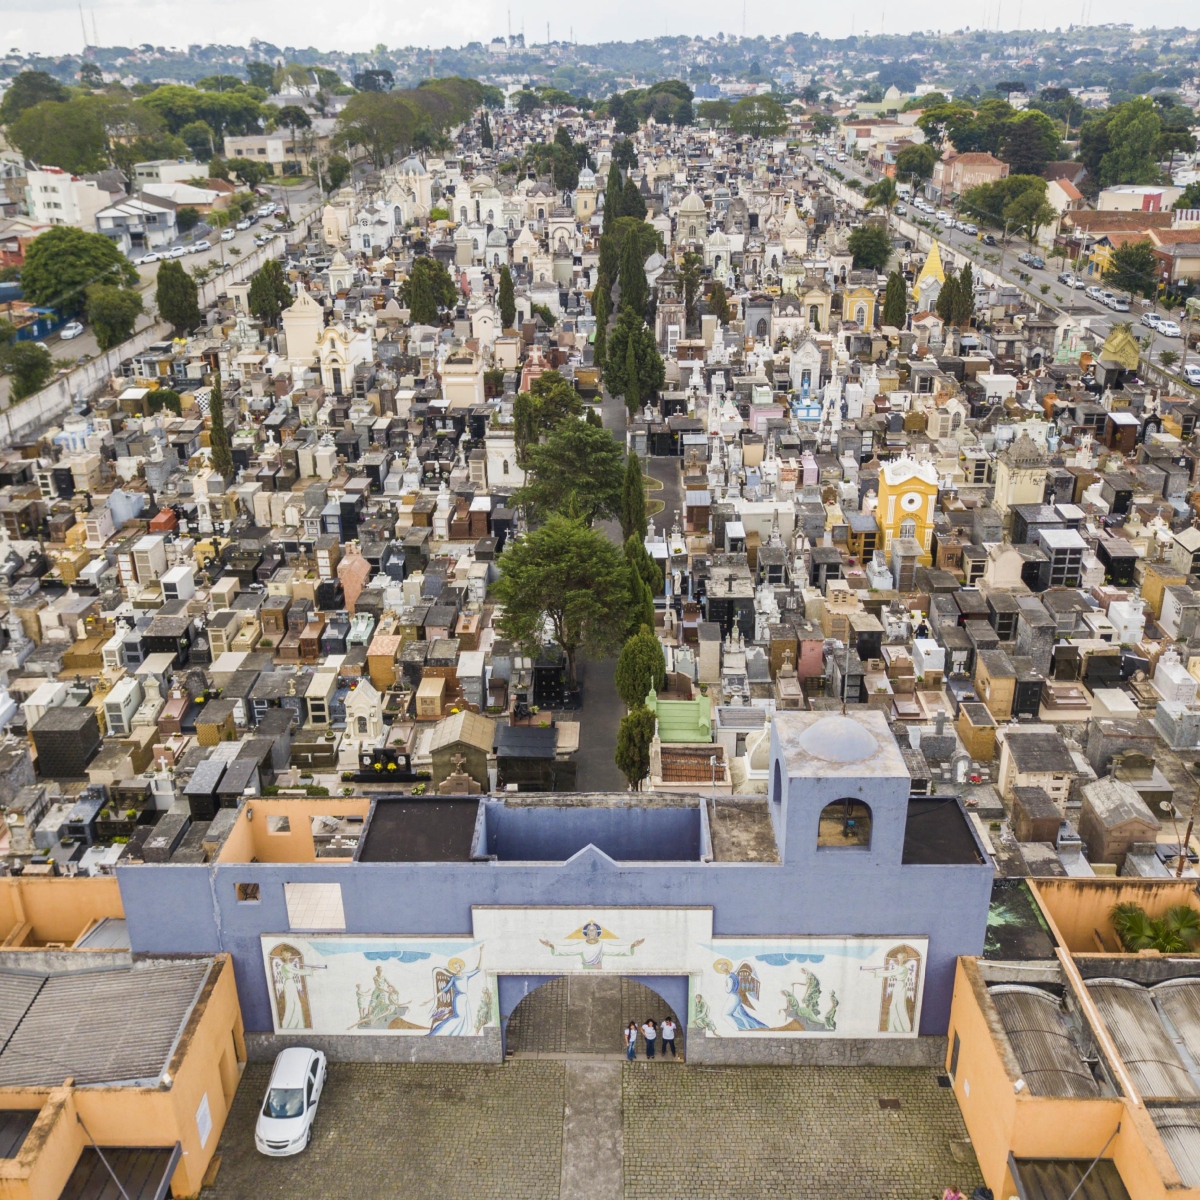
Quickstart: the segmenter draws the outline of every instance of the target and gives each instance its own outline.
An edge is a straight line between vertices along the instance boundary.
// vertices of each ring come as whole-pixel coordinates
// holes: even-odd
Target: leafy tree
[[[209,410],[210,422],[210,443],[213,467],[226,483],[232,485],[236,475],[229,435],[225,425],[224,408],[219,371],[211,375],[211,389]]]
[[[190,205],[186,205],[179,208],[176,213],[176,224],[180,233],[186,233],[196,227],[200,220],[200,214],[198,209]]]
[[[352,169],[352,165],[347,157],[339,154],[333,154],[329,159],[325,168],[325,188],[328,193],[332,193],[340,188],[350,176]]]
[[[514,495],[514,502],[524,506],[538,517],[557,514],[579,519],[590,525],[597,517],[612,518],[620,514],[623,476],[620,447],[609,432],[578,419],[561,421],[549,434],[544,443],[528,446],[526,484]]]
[[[7,367],[11,375],[10,401],[16,402],[42,389],[49,381],[53,373],[53,361],[49,352],[29,340],[0,346],[0,363]]]
[[[902,330],[906,322],[907,310],[907,293],[904,278],[898,270],[893,270],[889,275],[884,299],[882,323]]]
[[[623,135],[627,135],[637,131],[640,123],[638,115],[633,106],[629,104],[625,97],[618,93],[610,97],[607,104],[609,114],[614,120],[614,132]]]
[[[603,215],[604,219],[603,231],[607,235],[613,222],[621,216],[622,184],[621,170],[614,162],[610,164],[605,186]]]
[[[275,84],[275,69],[272,64],[265,62],[248,62],[245,66],[245,70],[251,85],[261,88],[269,93],[274,93],[278,90]]]
[[[195,280],[186,272],[179,261],[167,260],[159,264],[157,275],[156,304],[160,317],[171,324],[177,337],[197,327],[201,317],[198,301],[198,291]]]
[[[702,120],[706,120],[716,125],[727,125],[731,119],[733,104],[727,100],[717,100],[715,101],[703,101],[696,107],[696,113]]]
[[[665,368],[658,350],[654,333],[632,309],[623,308],[608,341],[605,377],[608,389],[615,395],[622,395],[630,412],[634,412],[640,405],[662,386],[665,378]]]
[[[933,146],[928,143],[908,145],[898,152],[895,163],[897,176],[927,179],[931,177],[937,156]]]
[[[614,143],[611,156],[611,162],[626,172],[638,166],[638,157],[632,140],[627,137]]]
[[[352,77],[352,83],[354,88],[360,91],[385,92],[390,90],[394,83],[394,77],[392,72],[385,69],[368,69]]]
[[[730,317],[730,312],[726,290],[723,282],[719,280],[713,282],[708,301],[708,311],[717,317],[719,325],[724,326],[728,325]]]
[[[167,388],[159,388],[150,392],[147,398],[148,406],[150,413],[157,413],[165,408],[177,416],[182,416],[182,398],[177,391]]]
[[[131,337],[136,326],[136,318],[144,311],[140,293],[134,290],[111,285],[97,284],[87,288],[87,318],[93,327],[99,349],[105,352]]]
[[[22,272],[22,287],[25,299],[36,306],[55,308],[64,313],[80,312],[86,303],[86,288],[92,284],[133,285],[138,281],[138,272],[107,237],[68,226],[58,226],[38,236],[28,247]]]
[[[498,306],[502,329],[510,329],[515,326],[516,310],[512,277],[508,265],[503,265],[500,271],[498,294]]]
[[[635,453],[631,452],[627,455],[621,496],[620,517],[623,538],[627,540],[632,536],[645,538],[647,530],[647,510],[644,479],[639,458]]]
[[[1162,120],[1152,101],[1146,97],[1138,97],[1112,109],[1106,122],[1108,148],[1100,160],[1098,181],[1101,188],[1119,184],[1150,184],[1158,182],[1160,176],[1157,160],[1155,144],[1162,127]]]
[[[270,259],[252,276],[247,299],[251,313],[265,324],[273,327],[277,326],[283,309],[292,303],[292,295],[284,277],[282,267],[278,259]]]
[[[312,121],[305,109],[297,105],[286,105],[280,109],[275,119],[277,126],[287,128],[291,135],[293,148],[296,146],[296,130],[301,129],[311,129]]]
[[[411,320],[417,324],[437,324],[440,320],[440,310],[453,307],[458,297],[458,290],[448,271],[438,260],[423,254],[414,260],[412,271],[399,290],[399,302],[409,307]]]
[[[620,265],[620,300],[622,309],[629,308],[638,315],[639,319],[644,315],[648,294],[648,287],[644,269],[644,258],[639,243],[633,238],[628,238],[623,249]]]
[[[637,572],[630,568],[630,593],[631,599],[630,608],[627,614],[627,627],[633,633],[643,627],[653,628],[655,619],[654,594]]]
[[[218,156],[214,156],[208,161],[207,173],[209,178],[218,179],[226,182],[230,182],[228,165],[222,157]]]
[[[1146,239],[1136,242],[1127,243],[1114,250],[1109,264],[1104,272],[1104,280],[1111,285],[1132,294],[1140,292],[1147,297],[1152,297],[1156,289],[1158,264],[1150,241]]]
[[[958,280],[952,271],[947,273],[945,280],[939,291],[935,306],[936,315],[947,325],[953,324],[953,316],[957,302]]]
[[[615,755],[615,763],[626,777],[630,787],[635,789],[650,772],[650,746],[655,732],[655,718],[644,705],[640,704],[628,712],[619,725]]]
[[[1173,205],[1173,209],[1178,210],[1200,208],[1200,181],[1194,181],[1185,187],[1182,194]]]
[[[838,127],[838,123],[836,119],[829,115],[824,113],[819,113],[813,118],[811,126],[814,134],[819,137],[823,137],[835,131]]]
[[[651,597],[664,592],[664,576],[663,571],[644,547],[643,535],[632,534],[624,541],[624,552],[626,560],[630,567],[646,586]]]
[[[1164,369],[1169,371],[1179,360],[1179,353],[1171,349],[1165,349],[1158,355],[1160,364]]]
[[[884,270],[892,254],[891,238],[886,228],[876,223],[856,227],[850,234],[847,245],[852,255],[854,269],[870,268],[880,272]]]
[[[579,417],[583,411],[583,403],[573,385],[556,370],[544,372],[532,381],[529,393],[518,393],[514,403],[514,433],[517,462],[523,469],[528,465],[528,450],[566,420]]]
[[[24,110],[7,128],[7,139],[27,157],[41,165],[54,166],[76,174],[98,171],[107,165],[108,157],[104,125],[95,99],[88,97],[78,97],[65,103],[45,101]]]
[[[204,120],[196,120],[187,124],[180,129],[178,136],[186,143],[194,158],[200,161],[205,161],[210,157],[215,155],[216,141],[214,132],[210,125]]]
[[[256,160],[244,157],[236,157],[232,160],[234,174],[246,187],[253,188],[264,182],[270,174],[269,168]]]
[[[749,134],[756,138],[781,133],[787,128],[787,116],[782,106],[773,97],[765,95],[743,97],[734,104],[731,113],[731,123],[736,132]]]
[[[959,275],[957,294],[955,298],[955,305],[952,315],[955,325],[966,328],[974,314],[974,284],[972,268],[970,262],[965,262]]]
[[[494,139],[490,124],[489,114],[485,111],[482,115],[480,126],[480,131],[481,145],[483,149],[494,149]]]
[[[1005,179],[967,189],[963,199],[964,206],[974,215],[994,225],[1026,230],[1031,239],[1035,237],[1037,229],[1053,220],[1055,215],[1046,198],[1047,182],[1039,176],[1025,175],[1011,175]]]
[[[690,251],[685,253],[679,267],[679,277],[683,287],[685,307],[685,326],[694,327],[698,322],[697,295],[699,290],[703,259],[699,253]]]
[[[1048,161],[1056,159],[1060,146],[1060,137],[1057,125],[1049,116],[1036,110],[1031,110],[1010,120],[1006,126],[999,149],[999,157],[1010,165],[1012,174],[1039,175]]]
[[[618,276],[620,258],[627,241],[632,238],[640,247],[643,261],[651,254],[662,248],[661,237],[656,229],[643,219],[631,216],[623,216],[616,219],[606,234],[610,247],[607,255],[602,244],[601,249],[600,273],[612,280]]]
[[[620,201],[620,216],[633,218],[643,222],[647,214],[646,204],[637,185],[631,176],[627,176],[623,186]]]
[[[504,612],[497,623],[502,636],[515,641],[532,653],[538,650],[547,621],[553,642],[563,651],[568,663],[569,686],[577,687],[577,662],[580,656],[602,657],[616,652],[626,632],[631,576],[622,554],[603,533],[588,526],[585,522],[555,515],[533,533],[509,543],[499,561],[500,577],[492,589]]]
[[[0,124],[9,125],[24,112],[43,102],[65,102],[70,98],[71,92],[48,73],[40,71],[21,71],[13,78],[0,103]]]

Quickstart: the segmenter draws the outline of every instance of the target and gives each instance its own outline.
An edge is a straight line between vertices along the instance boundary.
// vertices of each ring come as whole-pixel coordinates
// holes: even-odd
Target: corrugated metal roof
[[[1185,1187],[1200,1187],[1200,1115],[1188,1109],[1178,1108],[1149,1109],[1156,1126]]]
[[[45,975],[3,970],[0,974],[0,1050],[6,1044],[20,1023],[46,979]]]
[[[1090,1070],[1084,1062],[1067,1020],[1055,998],[1046,992],[1022,985],[998,985],[990,988],[989,993],[998,1011],[1031,1094],[1041,1096],[1093,1098],[1099,1095],[1099,1088]]]
[[[1021,1200],[1068,1200],[1071,1196],[1076,1200],[1130,1200],[1129,1194],[1112,1160],[1103,1159],[1093,1164],[1090,1160],[1046,1159],[1034,1160],[1014,1158],[1015,1175]]]
[[[1144,1097],[1161,1097],[1200,1098],[1200,1090],[1193,1081],[1162,1023],[1149,991],[1136,983],[1110,978],[1089,980],[1087,987],[1140,1094]]]
[[[141,963],[129,968],[64,973],[48,977],[0,1054],[0,1086],[56,1086],[73,1076],[77,1085],[157,1079],[166,1067],[173,1048],[211,966],[209,958],[183,962]],[[0,992],[8,987],[14,973],[0,971]]]

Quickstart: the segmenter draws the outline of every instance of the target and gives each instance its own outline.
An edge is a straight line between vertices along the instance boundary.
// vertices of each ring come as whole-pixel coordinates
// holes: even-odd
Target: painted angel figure
[[[735,971],[729,959],[720,959],[714,965],[714,970],[725,977],[725,988],[727,999],[724,1015],[741,1031],[767,1028],[766,1024],[750,1011],[759,995],[759,981],[757,975],[745,965]]]
[[[437,968],[434,973],[436,992],[430,1026],[430,1034],[444,1036],[468,1036],[475,1032],[472,1019],[468,991],[468,982],[480,973],[484,948],[481,944],[476,969],[468,972],[463,960],[456,957],[449,960],[444,968]]]
[[[318,970],[327,969],[323,964],[306,964],[302,958],[285,958],[281,956],[273,959],[273,972],[277,993],[283,999],[284,1009],[280,1024],[280,1029],[310,1029],[310,1022],[305,1014],[302,994],[305,989],[303,980]]]
[[[916,959],[906,959],[878,967],[860,967],[862,971],[875,975],[882,980],[886,1005],[886,1032],[913,1033],[912,1006],[915,1002],[918,976],[918,964]]]

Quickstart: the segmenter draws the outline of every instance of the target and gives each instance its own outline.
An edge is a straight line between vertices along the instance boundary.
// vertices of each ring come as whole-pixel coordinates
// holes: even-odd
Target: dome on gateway
[[[878,751],[879,743],[876,737],[863,725],[848,717],[842,716],[829,716],[815,723],[800,735],[797,743],[806,753],[832,763],[855,763],[870,757]]]

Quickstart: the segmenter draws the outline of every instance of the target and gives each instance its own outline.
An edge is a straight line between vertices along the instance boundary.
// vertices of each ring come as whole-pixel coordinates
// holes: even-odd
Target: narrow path
[[[622,1066],[620,1062],[568,1060],[565,1064],[565,1086],[561,1162],[560,1200],[624,1200],[623,1142]]]

